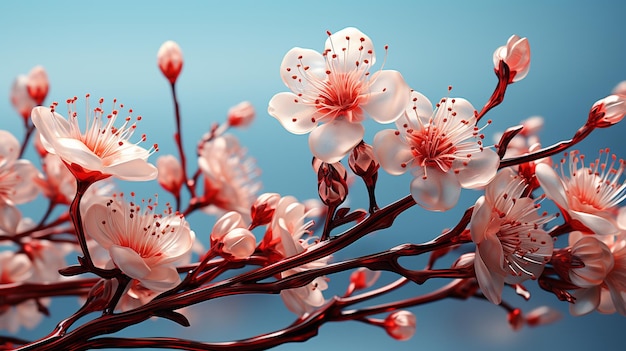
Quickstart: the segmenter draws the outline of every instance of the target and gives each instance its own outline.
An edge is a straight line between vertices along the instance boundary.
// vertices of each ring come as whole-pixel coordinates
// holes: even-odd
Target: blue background
[[[273,94],[286,90],[277,71],[283,56],[293,46],[322,50],[327,30],[336,31],[348,26],[356,26],[373,39],[381,65],[385,43],[390,46],[385,68],[400,70],[408,84],[434,101],[446,95],[448,84],[453,86],[451,96],[466,97],[478,110],[487,101],[497,80],[493,74],[492,52],[513,34],[529,37],[532,53],[531,71],[526,79],[509,87],[505,102],[487,115],[494,123],[484,131],[488,137],[532,115],[542,115],[546,121],[541,137],[545,145],[569,138],[584,122],[590,106],[626,77],[626,35],[623,24],[626,6],[620,1],[430,2],[405,1],[311,2],[277,1],[185,2],[157,1],[55,2],[14,1],[0,3],[0,96],[7,97],[0,104],[1,128],[22,136],[21,121],[7,100],[14,77],[40,63],[46,68],[52,86],[46,103],[89,93],[94,97],[115,98],[144,117],[139,129],[148,134],[149,143],[159,142],[160,154],[175,153],[173,111],[168,84],[156,66],[156,51],[166,39],[176,40],[184,52],[185,64],[177,85],[183,118],[186,151],[191,155],[198,139],[216,122],[222,122],[229,107],[243,100],[250,100],[257,109],[257,119],[251,128],[235,131],[262,169],[263,190],[294,195],[302,200],[317,197],[315,176],[311,170],[307,137],[289,134],[265,110]],[[502,309],[483,301],[444,301],[411,309],[418,318],[417,334],[408,342],[396,342],[379,329],[356,322],[326,324],[321,328],[320,335],[304,344],[286,344],[277,350],[354,348],[411,350],[466,349],[488,350],[569,349],[619,349],[626,324],[623,316],[594,314],[578,318],[569,317],[566,304],[539,289],[532,289],[533,298],[527,303],[507,292],[504,298],[527,311],[545,303],[559,308],[566,316],[557,325],[511,332]],[[252,296],[241,298],[228,298],[191,307],[193,327],[184,329],[166,321],[149,321],[119,334],[130,336],[176,336],[216,341],[243,338],[281,328],[294,319],[277,296]],[[416,206],[401,216],[393,229],[371,235],[352,248],[336,254],[336,259],[376,252],[407,241],[423,242],[455,224],[461,212],[481,194],[465,190],[458,209],[444,214],[427,213]],[[608,147],[624,158],[623,124],[608,130],[598,130],[578,148],[594,157],[600,147]],[[381,172],[378,189],[379,204],[386,204],[408,194],[410,176],[392,177]],[[198,236],[205,242],[215,218],[196,213],[189,219]],[[157,191],[166,196],[155,182],[120,184],[120,189],[132,189],[145,198]],[[75,298],[54,302],[52,309],[57,321],[79,307]],[[55,318],[48,318],[34,331],[22,330],[18,336],[35,339],[53,329]],[[423,293],[441,284],[435,281],[422,287],[410,286],[388,298],[401,298]],[[352,207],[367,207],[363,186],[357,182],[349,201]],[[334,275],[326,296],[342,293],[347,283],[347,275]],[[366,140],[385,127],[368,122]],[[417,268],[423,266],[422,258],[402,261]],[[32,208],[32,217],[38,218],[40,208]],[[190,170],[195,170],[195,160],[189,159]],[[395,277],[385,276],[381,281],[391,281]]]

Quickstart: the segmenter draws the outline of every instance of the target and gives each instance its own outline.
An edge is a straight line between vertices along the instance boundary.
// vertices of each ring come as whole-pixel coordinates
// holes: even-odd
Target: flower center
[[[362,120],[363,112],[359,105],[363,103],[366,98],[362,93],[366,90],[362,72],[356,70],[345,73],[336,73],[327,71],[327,79],[320,83],[320,86],[318,98],[314,100],[318,113],[323,117],[327,116],[333,119],[343,115],[351,122],[357,122]]]
[[[406,135],[411,147],[412,154],[418,164],[422,167],[437,167],[444,173],[449,171],[455,158],[456,147],[452,141],[447,138],[444,132],[440,132],[436,126],[429,125],[420,130],[408,130]]]

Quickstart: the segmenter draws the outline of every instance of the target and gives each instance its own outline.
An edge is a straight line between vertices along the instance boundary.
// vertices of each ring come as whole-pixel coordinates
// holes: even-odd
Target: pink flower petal
[[[547,197],[554,201],[558,206],[569,211],[569,207],[565,190],[565,188],[562,181],[556,172],[549,166],[542,163],[536,165],[535,173],[538,180]]]
[[[180,276],[174,266],[158,266],[153,268],[143,279],[140,279],[141,284],[145,287],[149,289],[157,292],[161,292],[166,291],[174,287],[180,283]]]
[[[313,130],[318,125],[317,121],[313,121],[312,116],[316,113],[316,109],[314,106],[294,101],[298,100],[298,96],[292,93],[282,92],[273,96],[269,103],[268,112],[271,116],[275,118],[290,132],[296,134],[304,134]]]
[[[109,249],[109,253],[115,265],[127,275],[132,278],[140,280],[144,278],[150,274],[151,269],[139,254],[131,248],[117,245],[112,245]]]
[[[418,205],[426,209],[433,211],[447,211],[456,205],[460,196],[461,188],[459,183],[453,172],[443,172],[436,168],[427,167],[427,177],[425,180],[418,172],[411,183],[410,188],[411,194]]]
[[[404,130],[408,128],[413,129],[421,129],[422,124],[427,124],[433,113],[433,108],[432,104],[428,98],[422,94],[416,91],[411,91],[408,105],[406,107],[405,112],[396,122],[397,130]],[[421,124],[418,121],[418,117],[421,121]]]
[[[6,165],[10,165],[14,163],[17,159],[20,151],[20,145],[17,139],[10,133],[4,130],[0,130],[0,155],[2,155],[0,158],[0,169]]]
[[[569,213],[573,218],[579,221],[593,233],[599,235],[611,235],[618,234],[619,228],[612,222],[602,217],[596,215],[578,211],[571,210]]]
[[[385,171],[393,175],[397,175],[405,173],[407,170],[407,164],[414,158],[409,147],[405,142],[401,134],[398,134],[396,130],[387,129],[379,132],[375,135],[373,143],[374,152],[378,161]]]
[[[77,164],[88,170],[101,170],[102,166],[102,160],[96,155],[81,141],[73,138],[59,137],[54,141],[54,152],[48,150],[49,152],[58,154],[65,162]],[[69,159],[68,156],[72,156]]]
[[[114,243],[110,236],[108,228],[111,223],[107,224],[109,217],[110,211],[108,207],[102,203],[95,203],[88,207],[88,208],[84,214],[84,225],[87,236],[93,239],[105,249],[109,249]],[[114,206],[115,202],[111,205]]]
[[[158,175],[158,171],[156,167],[142,159],[135,158],[125,162],[121,162],[111,166],[102,168],[102,172],[105,174],[115,174],[117,178],[131,181],[136,180],[138,181],[155,179]]]
[[[503,276],[491,273],[480,256],[477,251],[475,258],[474,264],[477,281],[482,292],[489,301],[495,304],[500,304],[502,292],[504,285],[504,280]]]
[[[377,71],[371,78],[370,83],[369,95],[367,102],[362,105],[362,108],[376,121],[380,123],[390,123],[396,121],[403,113],[410,101],[410,94],[411,90],[400,73],[396,71],[389,70]]]
[[[599,286],[586,289],[579,289],[574,291],[573,296],[576,298],[575,303],[569,305],[570,313],[575,316],[581,316],[593,312],[600,303],[600,293],[601,287]]]
[[[470,223],[470,232],[472,240],[475,244],[479,244],[484,240],[490,226],[492,218],[492,209],[490,204],[485,201],[485,196],[481,196],[476,202],[474,206]]]
[[[3,232],[11,234],[15,234],[17,230],[17,227],[22,217],[21,212],[11,203],[0,201],[0,228]]]
[[[466,166],[458,168],[458,172],[457,177],[462,187],[468,189],[475,189],[487,185],[496,175],[500,159],[498,155],[491,149],[483,149],[483,152],[477,152],[473,154]],[[454,164],[452,168],[456,168]]]
[[[515,175],[513,170],[509,168],[506,168],[497,173],[497,174],[491,182],[490,182],[488,187],[486,187],[485,192],[486,201],[493,206],[498,198],[503,194],[507,192],[507,188]]]
[[[326,75],[326,63],[322,54],[314,50],[295,47],[287,52],[283,59],[280,68],[280,72],[282,80],[290,90],[296,94],[308,90],[318,88],[310,86],[311,79],[306,77],[306,75],[313,75],[316,79],[323,80]]]
[[[41,139],[45,140],[44,146],[47,144],[54,145],[56,138],[70,136],[70,125],[68,121],[56,112],[51,112],[49,107],[38,106],[33,109],[31,115],[32,122],[40,133]],[[53,152],[53,150],[48,150],[49,152]]]
[[[39,193],[39,189],[35,183],[35,179],[40,177],[39,171],[37,169],[30,161],[23,159],[22,160],[18,160],[14,163],[13,170],[15,173],[21,180],[13,189],[14,192],[12,197],[12,201],[17,204],[25,203],[35,199]]]
[[[334,163],[339,161],[357,145],[362,139],[364,135],[364,127],[359,123],[351,123],[341,117],[330,122],[317,127],[311,133],[309,137],[309,146],[314,156],[327,163]]]

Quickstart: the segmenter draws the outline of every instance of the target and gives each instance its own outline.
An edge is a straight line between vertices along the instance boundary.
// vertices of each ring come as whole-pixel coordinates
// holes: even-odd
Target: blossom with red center
[[[517,284],[529,279],[535,279],[539,277],[546,263],[550,260],[553,250],[553,241],[550,235],[543,230],[542,226],[554,217],[537,214],[538,205],[532,198],[522,196],[526,187],[525,181],[515,174],[510,168],[501,171],[486,188],[485,195],[480,197],[475,204],[470,225],[470,231],[472,239],[476,246],[474,266],[478,283],[483,293],[489,301],[499,305],[501,301],[501,295],[504,284]]]
[[[337,162],[353,149],[363,138],[364,129],[361,124],[366,113],[379,123],[390,123],[399,118],[408,102],[410,90],[399,72],[390,70],[381,70],[370,76],[369,70],[374,64],[376,59],[371,39],[356,28],[346,28],[333,34],[329,34],[323,53],[297,47],[290,50],[283,59],[280,70],[283,82],[293,91],[276,94],[269,103],[268,113],[277,119],[290,132],[297,134],[311,133],[309,137],[309,146],[314,156],[328,163]]]
[[[15,205],[25,203],[34,199],[38,193],[38,189],[34,181],[41,176],[34,165],[28,160],[18,159],[20,149],[20,145],[17,139],[10,133],[6,131],[0,130],[0,230],[10,233],[15,233],[18,224],[22,218],[21,213]]]
[[[626,199],[626,182],[619,181],[626,167],[626,162],[609,154],[609,150],[601,150],[599,158],[587,166],[585,162],[585,156],[576,151],[569,152],[569,166],[565,168],[566,159],[562,160],[560,164],[561,177],[550,165],[538,164],[535,171],[537,178],[547,197],[554,201],[561,210],[566,220],[577,230],[587,233],[606,235],[616,234],[619,226],[616,219],[616,213],[619,203]]]
[[[377,133],[373,143],[374,151],[381,166],[390,174],[398,175],[410,170],[414,177],[410,187],[412,196],[419,205],[432,211],[445,211],[455,206],[459,198],[461,187],[472,189],[484,186],[492,180],[496,173],[499,163],[499,157],[493,150],[483,147],[482,139],[484,138],[476,124],[475,108],[466,100],[459,98],[443,98],[433,111],[430,101],[419,92],[411,92],[412,101],[407,106],[404,116],[395,122],[398,130],[387,129]]]
[[[131,201],[127,202],[120,196],[116,196],[106,203],[95,202],[85,211],[84,220],[86,233],[108,251],[112,263],[128,276],[139,281],[146,288],[160,292],[167,290],[177,285],[181,281],[175,265],[189,253],[195,240],[195,236],[182,216],[171,212],[169,208],[162,214],[156,214],[157,203],[151,201],[143,202],[143,207]]]
[[[125,180],[139,181],[156,179],[157,173],[156,167],[147,162],[148,157],[158,149],[156,143],[149,151],[129,141],[136,129],[136,124],[132,122],[130,116],[126,117],[123,125],[118,128],[114,125],[119,113],[117,109],[115,99],[112,113],[105,116],[102,104],[104,99],[100,99],[99,107],[94,108],[92,118],[87,117],[85,132],[81,132],[75,107],[76,97],[67,100],[69,111],[69,121],[54,111],[54,108],[48,108],[40,106],[33,109],[31,118],[34,124],[39,131],[42,143],[47,151],[60,157],[77,179],[81,181],[92,182],[112,176]],[[143,135],[140,140],[144,142],[147,138]],[[87,94],[87,112],[89,107]]]
[[[228,211],[238,211],[248,220],[250,216],[250,210],[253,203],[256,198],[256,194],[261,187],[261,183],[258,179],[259,171],[256,166],[254,159],[247,155],[245,149],[240,146],[239,142],[235,136],[227,134],[203,143],[198,150],[198,165],[204,177],[204,201],[211,206],[204,207],[206,211],[213,214],[221,214]]]

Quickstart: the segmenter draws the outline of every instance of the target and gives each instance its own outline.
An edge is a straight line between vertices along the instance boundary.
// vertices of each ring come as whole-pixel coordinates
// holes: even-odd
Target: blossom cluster
[[[289,92],[279,92],[270,100],[266,111],[291,133],[307,134],[320,198],[300,201],[293,196],[261,191],[260,170],[230,128],[248,127],[254,121],[256,109],[246,101],[230,108],[223,123],[213,125],[197,144],[195,170],[189,173],[175,86],[184,64],[181,47],[167,40],[157,52],[157,65],[171,86],[175,109],[177,155],[159,155],[154,166],[150,159],[160,148],[140,132],[143,118],[114,99],[110,110],[100,98],[94,108],[88,93],[85,98],[87,116],[77,113],[78,97],[67,98],[67,114],[62,113],[57,102],[44,106],[49,88],[47,74],[41,65],[15,80],[10,100],[26,126],[22,144],[11,132],[0,130],[0,326],[13,334],[23,327],[32,328],[47,312],[53,296],[79,296],[82,307],[58,325],[56,331],[34,342],[0,337],[0,347],[35,346],[43,350],[117,346],[131,347],[144,346],[199,349],[213,344],[176,338],[164,340],[111,338],[104,340],[97,337],[157,316],[188,327],[185,307],[232,294],[277,293],[298,319],[271,338],[260,336],[233,342],[232,347],[266,348],[307,338],[325,322],[355,320],[379,327],[396,340],[409,340],[416,331],[416,316],[405,308],[448,298],[482,298],[505,308],[513,329],[556,321],[559,314],[547,306],[526,314],[502,300],[507,285],[529,300],[526,284],[537,282],[539,287],[569,304],[572,316],[594,312],[626,314],[626,200],[625,161],[606,148],[590,158],[571,148],[595,129],[616,125],[626,114],[626,82],[617,86],[612,94],[592,104],[585,123],[571,140],[543,149],[539,136],[543,118],[533,117],[499,135],[493,146],[485,135],[489,123],[482,118],[503,100],[507,86],[521,81],[530,71],[529,39],[514,35],[492,55],[497,84],[491,99],[478,111],[466,98],[447,96],[431,100],[409,85],[400,72],[376,67],[375,47],[371,39],[355,27],[328,34],[322,52],[296,47],[287,52],[278,71]],[[349,259],[336,259],[334,254],[369,234],[392,226],[396,216],[417,204],[420,211],[444,212],[456,207],[464,188],[482,192],[463,218],[430,242],[411,244]],[[394,176],[410,173],[407,197],[381,207],[375,198],[379,170]],[[373,300],[410,282],[420,284],[432,278],[452,279],[449,284],[430,294],[379,304]],[[115,181],[145,181],[156,180],[166,194],[145,201],[113,190]],[[345,204],[359,177],[370,195],[368,209],[349,209]],[[48,209],[38,222],[23,215],[19,206],[41,197],[47,198]],[[398,261],[400,257],[430,254],[428,266],[421,270],[406,269]],[[342,285],[331,276],[342,271],[352,271],[344,295],[328,296],[330,284]],[[195,212],[215,218],[212,228],[196,227],[185,219]],[[365,140],[365,118],[392,126],[378,131],[372,140]],[[31,136],[39,163],[22,158]],[[451,267],[436,268],[438,258],[447,255],[456,259]],[[396,282],[385,284],[377,282],[381,272],[400,276]],[[552,202],[559,212],[544,211],[545,202]],[[556,238],[567,236],[562,248]],[[66,261],[78,254],[73,265]]]

